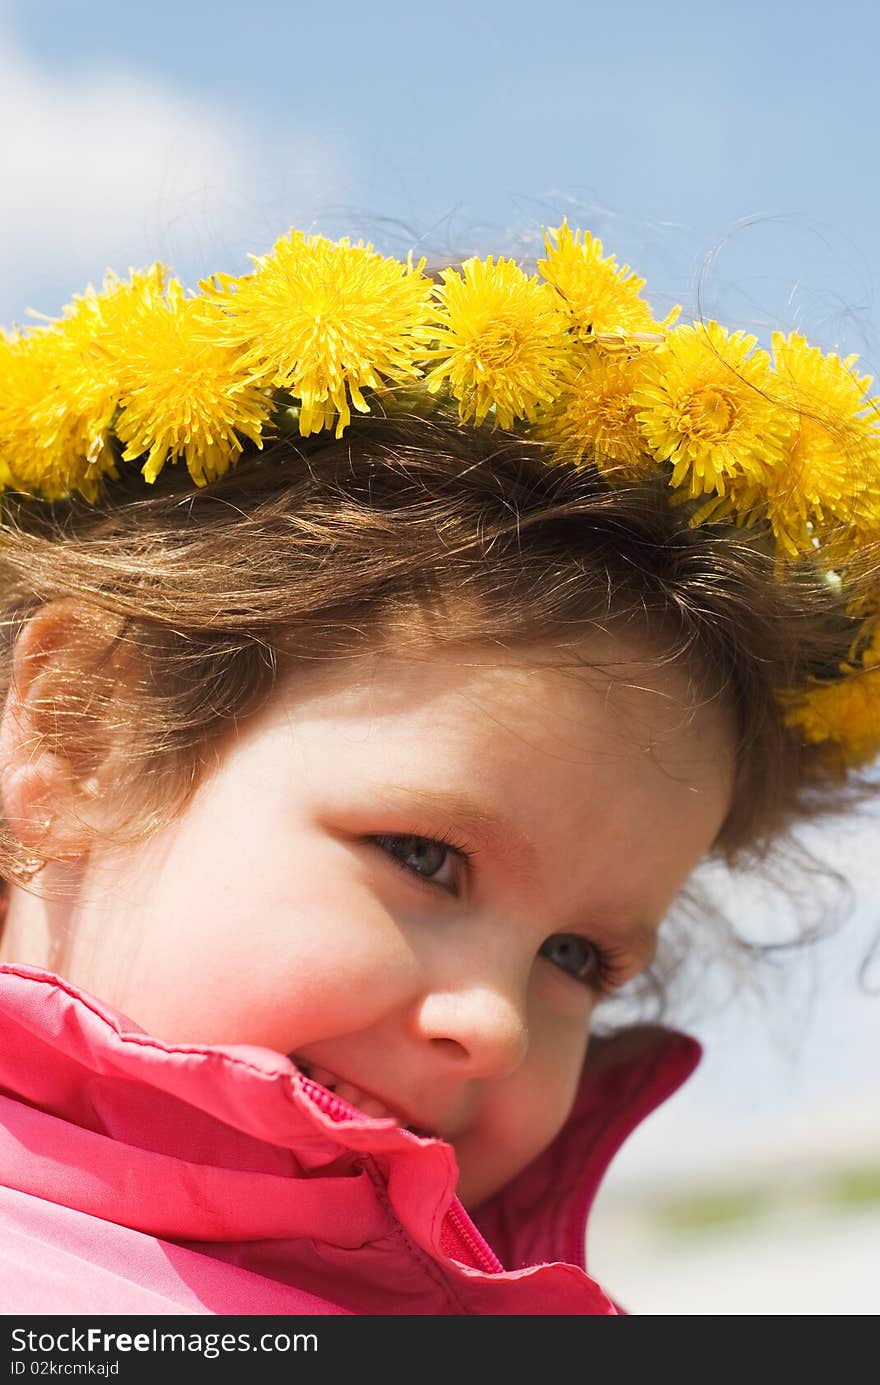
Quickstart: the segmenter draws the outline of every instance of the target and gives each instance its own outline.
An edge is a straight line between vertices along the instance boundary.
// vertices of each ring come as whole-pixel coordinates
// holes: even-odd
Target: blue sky
[[[880,207],[875,148],[880,9],[875,3],[682,3],[531,3],[361,4],[241,3],[0,0],[0,184],[2,188],[0,322],[21,320],[27,306],[52,314],[103,271],[165,260],[189,283],[218,268],[241,272],[247,251],[263,252],[292,224],[332,234],[366,235],[387,252],[416,246],[438,257],[477,248],[502,253],[534,246],[538,229],[567,213],[645,275],[654,305],[697,305],[737,327],[798,327],[824,348],[859,351],[867,367],[880,367],[877,305]],[[691,1121],[735,1147],[753,1119],[765,1129],[791,1103],[816,1110],[848,1088],[858,1104],[874,1079],[880,1003],[854,993],[853,968],[870,932],[878,896],[874,823],[848,858],[862,898],[860,932],[811,963],[820,999],[787,1022],[774,1001],[763,1019],[743,1008],[708,1035],[712,1055],[682,1109]],[[652,1160],[680,1159],[680,1126],[663,1116],[646,1146]]]
[[[241,270],[245,250],[262,251],[293,222],[335,234],[353,231],[392,251],[416,242],[431,251],[509,247],[565,213],[603,235],[609,248],[647,275],[655,299],[694,306],[698,268],[707,255],[716,255],[703,287],[704,309],[758,328],[797,325],[824,345],[876,355],[878,180],[871,173],[879,9],[872,4],[761,3],[632,3],[619,10],[595,4],[447,3],[437,9],[401,4],[204,3],[0,0],[0,25],[15,60],[60,97],[54,110],[65,167],[48,167],[38,200],[53,221],[55,269],[32,259],[12,298],[5,289],[0,320],[18,316],[27,301],[53,313],[78,281],[158,257],[169,260],[187,280],[219,267]],[[76,146],[77,109],[93,108],[106,91],[106,110],[82,121],[91,143]],[[88,236],[80,225],[87,206],[95,208]],[[14,107],[3,126],[17,139]]]

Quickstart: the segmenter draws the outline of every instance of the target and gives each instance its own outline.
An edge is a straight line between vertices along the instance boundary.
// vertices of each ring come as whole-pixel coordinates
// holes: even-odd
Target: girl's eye
[[[422,880],[426,884],[454,892],[457,884],[457,862],[452,858],[467,859],[465,850],[448,842],[414,835],[384,834],[372,838],[402,869]],[[447,868],[442,879],[440,874],[445,864]]]
[[[612,990],[617,969],[611,956],[583,936],[572,934],[557,934],[548,938],[539,950],[539,955],[546,958],[559,968],[586,986],[602,991]]]

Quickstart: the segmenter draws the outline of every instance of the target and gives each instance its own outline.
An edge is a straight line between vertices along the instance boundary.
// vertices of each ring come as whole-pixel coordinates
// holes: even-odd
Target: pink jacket
[[[15,965],[0,966],[0,1303],[5,1314],[519,1314],[612,1315],[622,1311],[585,1271],[583,1251],[588,1210],[607,1162],[632,1128],[683,1082],[699,1060],[698,1044],[670,1031],[646,1027],[593,1043],[573,1114],[554,1144],[471,1218],[454,1196],[456,1172],[451,1147],[356,1113],[310,1081],[284,1056],[260,1047],[175,1045],[158,1041],[118,1014],[50,973]]]

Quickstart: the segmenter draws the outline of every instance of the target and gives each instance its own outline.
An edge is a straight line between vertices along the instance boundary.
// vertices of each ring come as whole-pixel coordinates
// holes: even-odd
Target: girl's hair
[[[218,482],[195,492],[183,468],[166,468],[149,492],[136,472],[114,484],[108,503],[60,505],[5,495],[0,548],[0,699],[9,691],[14,643],[25,621],[45,602],[73,600],[83,638],[82,657],[61,660],[42,693],[40,733],[86,767],[107,743],[117,746],[113,785],[121,837],[135,839],[168,822],[184,807],[229,729],[260,706],[278,681],[312,661],[348,657],[390,639],[416,654],[431,645],[481,641],[509,648],[553,641],[561,667],[584,665],[577,643],[598,625],[645,637],[658,659],[680,662],[689,674],[693,702],[719,697],[734,714],[737,742],[733,800],[715,849],[729,865],[752,862],[794,823],[849,805],[854,782],[785,725],[777,694],[835,670],[851,648],[852,628],[840,596],[806,559],[780,568],[772,551],[753,531],[725,524],[688,525],[688,507],[672,504],[661,479],[604,478],[591,466],[548,462],[542,443],[512,434],[460,426],[438,410],[431,418],[355,419],[342,441],[281,439],[262,454],[249,453]],[[0,876],[26,884],[40,860],[22,850],[12,824],[0,820]]]

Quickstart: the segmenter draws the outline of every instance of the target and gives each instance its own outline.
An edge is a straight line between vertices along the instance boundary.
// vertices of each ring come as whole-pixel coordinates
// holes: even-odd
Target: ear
[[[73,601],[50,602],[37,611],[23,628],[14,646],[12,678],[0,724],[0,793],[5,818],[24,848],[50,860],[72,860],[86,852],[100,824],[102,754],[90,731],[88,708],[93,702],[90,682],[108,651],[108,635],[85,617]],[[78,689],[79,710],[71,711],[70,698]]]

